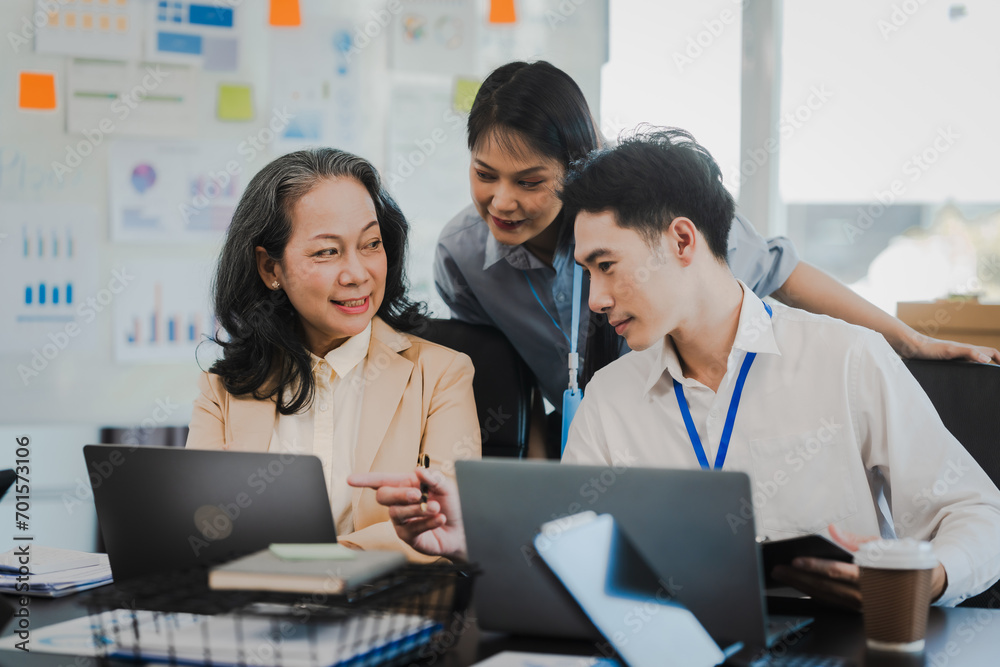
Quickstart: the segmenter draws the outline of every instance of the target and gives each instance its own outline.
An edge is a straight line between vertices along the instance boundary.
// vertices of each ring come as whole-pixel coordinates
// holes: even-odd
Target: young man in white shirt
[[[934,572],[934,599],[952,605],[987,588],[1000,577],[1000,491],[944,426],[926,395],[880,334],[827,317],[762,301],[733,276],[726,262],[726,242],[734,205],[713,158],[684,131],[652,129],[592,157],[572,174],[563,191],[564,206],[576,213],[576,259],[590,274],[590,308],[604,314],[633,351],[594,375],[572,426],[563,462],[597,464],[631,461],[632,465],[743,471],[750,475],[758,531],[772,540],[816,532],[932,540],[940,564]],[[782,575],[801,588],[854,605],[860,603],[855,565],[805,559]],[[729,518],[736,525],[750,516]]]
[[[576,259],[590,273],[590,308],[605,314],[633,351],[595,374],[573,421],[563,463],[723,469],[748,473],[753,491],[747,511],[727,518],[735,529],[754,529],[772,539],[818,532],[835,537],[910,537],[931,540],[940,563],[933,575],[935,603],[950,606],[991,586],[1000,576],[1000,491],[941,422],[928,398],[880,334],[827,317],[763,302],[733,276],[726,262],[727,236],[735,207],[712,157],[683,130],[652,130],[594,155],[570,174],[561,197],[576,219]],[[417,549],[438,555],[463,556],[465,545],[455,488],[421,474],[354,476],[351,484],[379,487],[377,501],[387,505],[398,535]],[[861,605],[857,565],[802,558],[780,573],[784,580],[820,597],[855,608]],[[431,501],[421,509],[419,483],[429,484]]]

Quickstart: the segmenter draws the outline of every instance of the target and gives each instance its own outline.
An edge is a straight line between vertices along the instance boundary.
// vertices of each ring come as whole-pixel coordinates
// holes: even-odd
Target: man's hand
[[[794,559],[791,566],[780,565],[774,568],[772,576],[782,583],[792,586],[816,599],[840,607],[858,611],[862,609],[863,598],[860,588],[860,567],[854,564],[817,558],[804,557]],[[841,533],[831,524],[828,528],[831,538],[848,551],[856,552],[863,543],[878,539],[878,536],[859,536],[849,533]],[[939,563],[935,568],[932,575],[932,601],[937,600],[943,593],[947,585],[947,576],[944,567]]]
[[[853,564],[816,558],[795,558],[791,566],[781,565],[774,568],[772,576],[782,583],[792,586],[818,600],[840,607],[860,612],[862,607],[862,597],[859,585],[860,568]]]
[[[355,487],[365,487],[375,489],[377,502],[388,508],[390,519],[399,538],[419,552],[429,555],[460,559],[466,559],[466,543],[459,504],[457,487],[451,481],[438,471],[419,468],[415,472],[406,474],[372,473],[353,474],[348,477],[348,484]],[[421,483],[426,486],[428,494],[426,509],[421,508]]]

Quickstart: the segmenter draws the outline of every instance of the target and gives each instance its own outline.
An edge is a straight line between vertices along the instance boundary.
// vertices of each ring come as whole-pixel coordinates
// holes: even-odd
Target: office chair
[[[482,325],[473,325],[456,320],[430,319],[428,327],[414,333],[421,337],[469,355],[475,368],[473,387],[481,430],[484,456],[497,456],[525,458],[527,452],[532,394],[535,379],[508,340],[495,328]]]
[[[146,427],[141,425],[133,427],[101,427],[99,440],[100,444],[127,444],[149,446],[157,446],[184,447],[189,430],[187,426],[166,426]]]
[[[950,361],[905,360],[905,364],[930,398],[944,424],[969,452],[994,483],[1000,485],[1000,413],[997,409],[997,400],[1000,395],[1000,366]],[[996,608],[1000,601],[1000,581],[982,593],[966,600],[959,606]]]

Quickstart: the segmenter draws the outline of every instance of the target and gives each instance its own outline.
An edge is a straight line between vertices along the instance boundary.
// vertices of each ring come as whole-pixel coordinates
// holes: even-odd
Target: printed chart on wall
[[[363,98],[359,64],[361,48],[353,42],[352,23],[327,19],[316,19],[300,27],[276,29],[271,32],[270,88],[275,111],[292,116],[279,132],[276,142],[277,153],[283,153],[309,146],[326,145],[354,152],[362,152],[361,140],[364,121],[361,102]]]
[[[114,354],[116,362],[194,362],[196,350],[199,358],[204,360],[219,348],[206,342],[199,351],[198,346],[206,337],[215,335],[216,323],[210,304],[209,288],[214,265],[213,261],[183,260],[154,260],[126,263],[125,272],[133,278],[129,288],[114,301]]]
[[[97,339],[96,327],[90,325],[107,304],[93,302],[98,297],[97,214],[95,209],[81,205],[0,202],[0,324],[5,335],[0,336],[0,352],[15,353],[41,351],[50,344],[59,349],[93,348]]]
[[[37,26],[34,46],[37,53],[59,54],[85,57],[125,59],[141,57],[141,48],[143,4],[141,0],[129,0],[70,2],[54,2],[50,0],[36,0],[35,5],[36,16],[45,17],[44,22]]]
[[[198,126],[197,68],[188,66],[76,58],[67,63],[67,131],[73,133],[83,133],[89,137],[100,137],[114,133],[150,136],[191,136]]]
[[[109,179],[112,240],[147,243],[203,243],[221,238],[227,228],[247,178],[245,161],[240,158],[239,148],[225,142],[189,141],[158,142],[154,141],[121,141],[113,143],[109,151]]]
[[[475,2],[471,0],[402,0],[402,9],[397,20],[393,22],[392,43],[392,65],[394,69],[446,74],[470,74],[475,72],[477,15]]]
[[[220,2],[216,0],[201,2],[190,2],[186,0],[153,0],[146,15],[146,29],[145,52],[146,58],[154,62],[194,65],[208,71],[234,71],[238,69],[240,41],[237,2]]]

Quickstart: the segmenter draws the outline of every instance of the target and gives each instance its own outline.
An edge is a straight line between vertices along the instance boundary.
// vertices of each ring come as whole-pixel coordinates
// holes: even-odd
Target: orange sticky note
[[[269,22],[271,26],[278,26],[285,27],[301,25],[301,18],[299,0],[271,0],[270,5]]]
[[[56,96],[55,73],[33,72],[21,72],[19,78],[19,108],[34,110],[56,110]]]
[[[516,22],[515,0],[491,0],[489,18],[489,23],[512,23]]]

